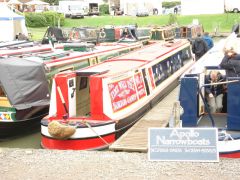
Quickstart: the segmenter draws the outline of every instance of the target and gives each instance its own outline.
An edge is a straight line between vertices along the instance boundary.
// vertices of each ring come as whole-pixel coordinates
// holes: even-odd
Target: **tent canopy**
[[[25,34],[23,35],[28,36],[27,29],[25,24],[25,20],[24,16],[19,15],[10,10],[5,3],[0,4],[0,25],[1,29],[0,38],[0,42],[12,41],[16,39],[16,35],[17,35],[20,33]]]
[[[2,4],[0,4],[0,20],[12,20],[21,19],[25,19],[24,16],[19,15],[10,10],[6,5]]]

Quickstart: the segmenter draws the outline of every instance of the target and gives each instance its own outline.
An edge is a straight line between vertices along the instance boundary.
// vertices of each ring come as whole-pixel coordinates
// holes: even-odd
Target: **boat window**
[[[79,90],[83,89],[87,87],[87,83],[88,79],[87,77],[81,77],[80,82]]]
[[[94,64],[98,64],[98,60],[97,57],[92,57],[94,58],[89,58],[89,66],[96,65]]]
[[[68,68],[60,69],[59,72],[71,71],[74,70],[74,67],[66,67]]]

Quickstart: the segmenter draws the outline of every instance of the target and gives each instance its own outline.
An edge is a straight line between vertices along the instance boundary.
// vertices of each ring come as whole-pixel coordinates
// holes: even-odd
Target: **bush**
[[[46,19],[48,23],[48,26],[56,26],[58,25],[58,21],[60,17],[60,25],[62,26],[64,25],[64,21],[65,19],[63,14],[60,14],[53,11],[46,11],[41,13],[43,14],[43,15]]]
[[[31,27],[44,27],[48,26],[48,23],[45,17],[40,13],[24,13],[26,22],[26,26]]]
[[[61,14],[54,12],[48,11],[44,11],[46,12],[38,13],[25,13],[24,16],[25,14],[26,25],[29,27],[42,27],[53,26],[57,26],[58,24],[58,20],[60,17],[60,24],[61,26],[64,25],[64,18],[63,14]]]
[[[103,4],[99,6],[99,9],[100,15],[104,15],[109,14],[109,5],[107,4]]]

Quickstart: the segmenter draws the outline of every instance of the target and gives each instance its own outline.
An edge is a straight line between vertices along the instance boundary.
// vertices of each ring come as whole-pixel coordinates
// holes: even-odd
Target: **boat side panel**
[[[92,118],[98,120],[105,120],[110,119],[106,117],[103,112],[103,93],[102,82],[102,78],[100,78],[92,76],[91,78],[90,76],[90,92],[91,112]]]
[[[229,130],[240,130],[240,96],[239,94],[240,84],[239,82],[237,83],[232,83],[228,84],[228,88],[227,105],[227,113],[228,111],[227,120],[227,126]],[[238,78],[237,78],[238,80],[240,79]]]
[[[181,119],[182,121],[183,127],[193,127],[197,126],[197,113],[198,100],[197,95],[198,83],[197,78],[187,77],[185,77],[181,79],[180,86],[180,93],[179,100],[184,111],[183,115],[181,115]]]

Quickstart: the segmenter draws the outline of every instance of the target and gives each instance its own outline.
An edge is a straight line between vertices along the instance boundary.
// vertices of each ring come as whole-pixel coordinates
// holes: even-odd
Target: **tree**
[[[58,5],[59,4],[59,0],[42,0],[45,2],[49,3],[51,5]]]

